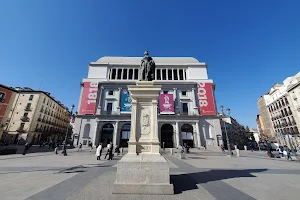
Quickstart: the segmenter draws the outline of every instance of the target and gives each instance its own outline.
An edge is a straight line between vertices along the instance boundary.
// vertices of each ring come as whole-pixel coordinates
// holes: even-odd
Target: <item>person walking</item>
[[[289,149],[288,146],[285,150],[285,153],[284,154],[286,155],[286,159],[289,160],[289,159],[292,160],[292,158],[290,154],[291,154]]]
[[[78,153],[80,149],[81,152],[82,150],[82,142],[81,144],[80,142],[79,147],[77,151]]]
[[[102,160],[100,159],[102,152],[102,143],[100,143],[96,150],[96,154],[95,155],[97,158],[97,160]]]
[[[120,150],[117,144],[115,148],[115,153],[116,153],[118,157],[120,153]]]
[[[222,143],[221,146],[222,153],[225,153],[224,145]]]
[[[109,154],[111,144],[110,142],[107,146],[107,152],[105,156],[105,160],[106,158]]]
[[[58,153],[58,145],[55,145],[55,147],[54,151],[57,156]]]
[[[112,160],[113,156],[113,145],[111,141],[110,144],[109,156],[108,160]]]
[[[93,143],[89,141],[89,145],[90,151],[91,152],[93,148]]]
[[[27,142],[24,146],[23,156],[24,155],[25,155],[27,151],[30,147],[30,146]]]

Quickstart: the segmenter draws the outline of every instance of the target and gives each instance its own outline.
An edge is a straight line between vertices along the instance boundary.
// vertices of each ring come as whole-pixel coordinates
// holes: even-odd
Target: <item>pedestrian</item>
[[[111,141],[110,144],[109,156],[108,160],[112,160],[113,156],[113,145]]]
[[[100,143],[96,150],[96,152],[95,156],[97,156],[97,160],[102,160],[100,159],[102,152],[102,143]]]
[[[78,153],[80,149],[81,152],[82,150],[82,143],[80,143],[77,151]]]
[[[105,156],[105,160],[106,158],[109,154],[111,144],[109,143],[107,146],[107,152]]]
[[[58,154],[58,147],[57,144],[54,150],[56,155]]]
[[[222,153],[225,153],[224,145],[222,143],[221,146]]]
[[[25,143],[24,148],[23,155],[25,155],[27,151],[30,147],[28,143]]]
[[[124,155],[123,152],[124,152],[124,148],[122,146],[121,150],[121,154]]]
[[[116,153],[118,157],[120,153],[120,150],[117,144],[115,148],[115,153]]]
[[[289,148],[286,148],[284,152],[285,155],[287,160],[290,160],[288,159],[292,160],[292,158],[290,154],[291,154]]]
[[[93,147],[93,143],[91,142],[89,142],[90,153],[92,151]]]

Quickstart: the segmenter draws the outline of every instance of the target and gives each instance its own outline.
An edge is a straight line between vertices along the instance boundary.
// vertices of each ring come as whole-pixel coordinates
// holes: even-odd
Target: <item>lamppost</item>
[[[66,143],[67,143],[68,131],[70,125],[70,121],[72,117],[72,113],[75,106],[73,103],[71,107],[71,112],[69,118],[66,132],[65,139],[63,145],[63,149],[62,154],[63,152],[64,156],[67,156]],[[67,112],[67,110],[64,111]]]
[[[227,131],[225,121],[223,120],[224,127],[226,136],[227,144],[228,152],[228,156],[231,157],[232,155],[232,153],[229,140]],[[221,118],[225,118],[225,117],[223,110],[224,107],[221,105],[220,108],[222,112],[221,115],[224,116],[224,117]],[[228,113],[229,119],[230,117],[230,110],[228,107],[226,110]]]

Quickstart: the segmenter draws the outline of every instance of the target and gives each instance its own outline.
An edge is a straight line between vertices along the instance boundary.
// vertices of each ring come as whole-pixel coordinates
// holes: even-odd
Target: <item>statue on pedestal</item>
[[[155,63],[151,56],[150,57],[148,51],[145,51],[143,59],[141,60],[140,71],[139,77],[139,81],[150,81],[154,80],[155,76]]]

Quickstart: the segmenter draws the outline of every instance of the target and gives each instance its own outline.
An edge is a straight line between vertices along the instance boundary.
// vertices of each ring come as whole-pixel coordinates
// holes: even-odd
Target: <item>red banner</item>
[[[198,96],[200,108],[200,114],[203,115],[216,115],[216,108],[214,99],[214,95],[212,87],[212,83],[199,82],[197,86],[198,88]]]
[[[85,115],[86,114],[95,114],[96,100],[97,99],[98,83],[96,82],[84,82],[83,90],[81,98],[81,103],[80,107],[79,114]]]
[[[160,94],[160,102],[159,100],[160,108],[160,113],[163,114],[172,114],[176,113],[174,111],[174,103],[173,94]]]

